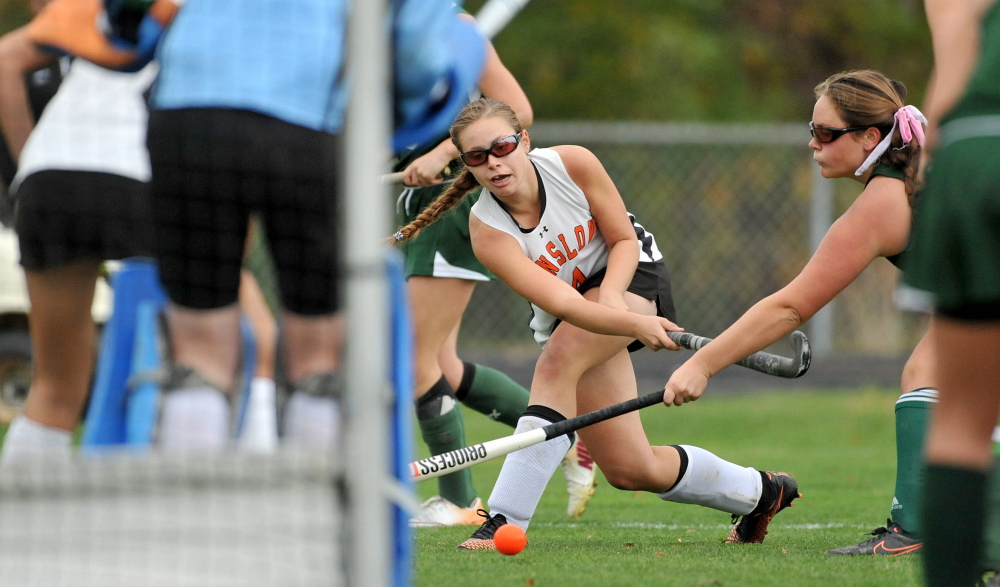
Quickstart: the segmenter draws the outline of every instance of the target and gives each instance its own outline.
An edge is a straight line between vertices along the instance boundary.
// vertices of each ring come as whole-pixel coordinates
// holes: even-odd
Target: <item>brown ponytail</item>
[[[872,69],[837,73],[815,87],[814,92],[816,97],[826,96],[837,108],[846,125],[850,127],[876,127],[885,136],[892,128],[896,111],[904,106],[907,90],[903,83],[891,79]],[[903,170],[905,187],[911,206],[914,204],[914,196],[919,188],[917,180],[917,166],[919,161],[920,145],[914,140],[905,145],[897,127],[892,137],[889,149],[880,157],[879,162],[894,168]]]

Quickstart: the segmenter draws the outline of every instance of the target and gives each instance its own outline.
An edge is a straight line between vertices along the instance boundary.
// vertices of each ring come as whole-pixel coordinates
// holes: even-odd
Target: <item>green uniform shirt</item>
[[[905,181],[905,170],[892,167],[883,163],[879,163],[872,172],[865,185],[867,186],[876,176],[884,176]],[[902,252],[895,255],[886,257],[888,261],[898,268],[902,269],[902,264],[904,257],[909,249],[909,242],[907,246]]]
[[[912,252],[905,266],[907,284],[930,293],[936,312],[956,318],[974,320],[1000,320],[1000,170],[1000,4],[995,4],[983,21],[982,52],[965,94],[943,120],[940,130],[940,146],[927,173],[925,188],[921,196],[920,211],[915,223]]]

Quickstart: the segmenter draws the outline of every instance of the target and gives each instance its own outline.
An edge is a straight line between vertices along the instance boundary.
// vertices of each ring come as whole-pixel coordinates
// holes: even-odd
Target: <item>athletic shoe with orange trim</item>
[[[461,507],[440,496],[435,496],[430,498],[422,504],[420,512],[408,521],[411,527],[433,527],[466,525],[473,526],[480,524],[481,518],[477,512],[484,506],[480,498],[475,498],[469,507]]]
[[[478,514],[486,519],[481,526],[466,540],[457,546],[458,549],[473,550],[488,550],[495,551],[496,547],[493,538],[496,532],[499,527],[508,523],[503,513],[492,516],[484,510],[480,509]]]
[[[901,527],[889,519],[885,527],[880,527],[871,532],[872,538],[855,545],[838,548],[828,551],[828,555],[871,555],[898,556],[913,553],[919,551],[923,545],[922,541],[905,533]]]
[[[798,490],[798,484],[794,478],[785,473],[777,472],[761,472],[764,485],[760,499],[754,510],[740,519],[739,515],[734,514],[732,518],[735,525],[724,542],[728,544],[762,543],[768,531],[767,527],[775,515],[785,508],[793,505],[793,500],[801,496]]]
[[[582,440],[577,436],[574,443],[561,461],[561,465],[566,481],[567,491],[569,495],[567,513],[571,518],[578,518],[583,514],[589,501],[594,494],[597,483],[596,474],[597,468]]]

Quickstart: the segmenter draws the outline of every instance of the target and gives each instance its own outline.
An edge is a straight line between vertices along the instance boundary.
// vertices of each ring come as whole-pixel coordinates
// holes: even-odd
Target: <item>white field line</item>
[[[688,529],[711,530],[730,528],[732,524],[701,524],[697,525],[675,524],[632,522],[609,523],[610,526],[622,528],[637,528],[661,530],[684,530]],[[834,523],[777,524],[772,523],[768,528],[775,528],[801,530],[814,530],[836,528],[849,528],[868,529],[869,526],[858,524]],[[586,524],[570,522],[547,522],[545,523],[535,523],[531,526],[538,527],[573,528],[591,526],[593,524]]]

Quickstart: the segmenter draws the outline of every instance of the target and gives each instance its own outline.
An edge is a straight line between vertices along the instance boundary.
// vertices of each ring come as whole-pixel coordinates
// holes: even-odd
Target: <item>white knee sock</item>
[[[499,476],[488,502],[491,514],[503,514],[509,523],[514,523],[526,530],[546,485],[557,468],[570,446],[570,439],[564,435],[507,455]],[[518,421],[515,434],[543,427],[552,423],[545,419],[531,415],[523,415]]]
[[[299,390],[291,394],[286,405],[284,417],[284,438],[289,444],[312,449],[335,450],[339,444],[340,432],[340,411],[337,399],[329,397],[318,397]]]
[[[680,445],[689,458],[686,471],[680,480],[669,490],[658,495],[661,499],[681,503],[695,504],[723,511],[731,514],[746,515],[753,511],[759,500],[762,492],[762,480],[758,471],[750,467],[744,467],[728,462],[705,450],[694,446]]]
[[[222,391],[207,385],[171,390],[163,392],[158,434],[158,446],[166,451],[186,451],[219,452],[225,449],[229,444],[230,412],[229,402]]]
[[[3,447],[0,453],[0,467],[20,467],[34,464],[39,461],[45,461],[54,460],[65,461],[69,459],[71,454],[72,434],[68,431],[43,425],[21,415],[14,419],[9,428],[3,442]]]
[[[270,453],[275,451],[277,447],[277,423],[276,392],[274,380],[266,377],[254,377],[251,382],[243,424],[239,439],[240,448],[249,452],[262,453]]]

